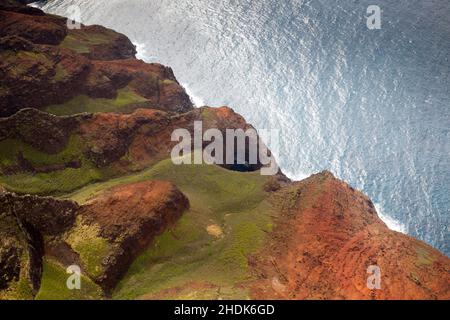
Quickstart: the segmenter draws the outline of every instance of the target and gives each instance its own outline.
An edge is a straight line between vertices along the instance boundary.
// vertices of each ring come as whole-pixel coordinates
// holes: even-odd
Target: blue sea
[[[300,179],[327,168],[337,176],[364,192],[374,201],[380,215],[390,228],[420,238],[450,256],[449,223],[450,219],[450,0],[360,0],[220,0],[127,0],[62,0],[51,2],[42,8],[49,12],[67,16],[71,5],[79,5],[82,23],[105,25],[125,34],[137,45],[139,58],[149,62],[159,62],[170,66],[197,105],[230,106],[258,129],[279,129],[281,135],[277,159],[283,171],[292,179]],[[378,5],[381,10],[381,30],[371,30],[365,25],[368,5]]]

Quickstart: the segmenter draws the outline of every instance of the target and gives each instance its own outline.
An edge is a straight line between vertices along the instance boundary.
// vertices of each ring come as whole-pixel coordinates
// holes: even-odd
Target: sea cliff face
[[[252,126],[230,108],[194,107],[170,68],[159,64],[148,64],[135,58],[135,48],[125,36],[100,26],[83,26],[79,29],[67,29],[65,18],[46,14],[37,9],[24,6],[14,1],[0,1],[0,299],[189,298],[332,299],[450,299],[450,259],[420,241],[388,229],[378,217],[371,200],[325,171],[299,182],[291,182],[280,172],[272,177],[259,175],[260,163],[241,172],[214,165],[174,165],[170,158],[172,148],[171,133],[179,127],[193,134],[195,121],[202,121],[204,130],[248,129]],[[81,269],[81,290],[70,290],[66,285],[66,268],[74,265]],[[374,266],[380,271],[381,287],[368,287],[368,278]]]

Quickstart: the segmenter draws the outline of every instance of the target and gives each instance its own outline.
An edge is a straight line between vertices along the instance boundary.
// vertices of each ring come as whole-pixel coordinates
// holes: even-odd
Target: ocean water
[[[126,34],[137,46],[139,59],[170,65],[197,105],[228,105],[241,114],[257,128],[279,129],[281,136],[277,159],[283,171],[294,180],[328,168],[337,176],[366,193],[375,203],[381,217],[391,228],[419,238],[450,255],[449,221],[450,215],[450,0],[360,0],[267,0],[263,1],[247,0],[186,0],[182,1],[164,0],[59,0],[45,5],[43,10],[66,16],[71,5],[79,5],[82,23],[105,25]],[[366,25],[367,7],[374,4],[382,9],[380,30],[369,30]]]

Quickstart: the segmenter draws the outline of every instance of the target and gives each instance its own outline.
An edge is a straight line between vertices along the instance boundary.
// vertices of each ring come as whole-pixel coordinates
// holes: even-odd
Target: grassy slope
[[[137,94],[129,86],[118,90],[116,99],[96,98],[92,98],[85,95],[78,95],[69,101],[62,104],[48,106],[43,110],[49,113],[61,116],[64,115],[71,115],[86,112],[90,113],[105,112],[119,112],[126,113],[134,111],[136,108],[136,104],[148,101],[147,99]]]
[[[247,298],[245,290],[236,285],[252,278],[247,267],[247,256],[262,247],[265,232],[271,229],[271,209],[265,199],[267,194],[261,189],[268,178],[260,175],[259,172],[247,173],[229,171],[218,166],[198,165],[173,165],[170,159],[161,162],[146,170],[134,174],[97,183],[91,182],[108,177],[80,155],[79,141],[74,136],[67,147],[58,154],[48,155],[17,141],[2,141],[1,157],[3,166],[14,164],[17,152],[22,151],[25,157],[35,165],[47,165],[72,160],[81,156],[83,168],[75,169],[70,168],[46,174],[25,173],[6,176],[0,176],[0,184],[14,191],[44,194],[49,193],[58,194],[82,203],[94,195],[112,186],[152,179],[168,180],[177,185],[189,198],[191,207],[173,229],[158,237],[154,243],[135,261],[115,292],[113,298],[132,298],[161,296],[161,291],[180,287],[184,290],[169,291],[164,297],[209,298]],[[65,283],[60,281],[61,272],[55,272],[56,267],[49,262],[42,281],[42,288],[39,298],[55,298],[72,297],[65,294]],[[97,246],[87,246],[80,242],[75,241],[80,255],[91,275],[96,275],[95,261],[99,261]],[[56,282],[62,287],[62,295],[53,293]],[[88,183],[92,183],[71,194],[67,193]],[[90,298],[91,294],[86,294],[86,298]]]
[[[144,296],[150,297],[167,289],[181,287],[186,289],[173,292],[172,298],[206,298],[210,297],[245,298],[248,294],[237,285],[252,278],[247,265],[247,256],[257,251],[262,245],[265,234],[271,227],[271,209],[265,199],[267,195],[261,190],[268,177],[260,176],[259,172],[245,173],[232,172],[216,166],[174,166],[169,159],[142,172],[100,183],[91,184],[67,196],[81,202],[85,201],[94,194],[114,185],[152,179],[171,180],[189,197],[191,207],[173,228],[163,234],[134,262],[114,293],[114,298],[136,298]],[[83,157],[78,141],[72,139],[66,149],[55,155],[47,155],[17,140],[0,141],[0,165],[8,166],[14,165],[19,151],[34,165],[48,165],[80,159],[83,165],[80,169],[69,168],[49,173],[25,173],[0,176],[0,184],[12,191],[36,194],[64,194],[89,183],[105,178],[105,173],[99,170]],[[82,280],[82,290],[68,290],[65,285],[68,276],[63,266],[50,257],[45,257],[43,277],[37,299],[88,299],[101,297],[100,289],[85,276]],[[116,99],[95,99],[80,95],[64,104],[49,106],[44,110],[53,114],[64,115],[86,112],[125,112],[146,100],[127,87],[119,90]],[[89,53],[92,46],[108,42],[113,35],[109,33],[94,35],[81,32],[71,32],[60,45],[80,53]],[[95,246],[88,245],[75,236],[71,240],[90,270],[94,269],[100,258],[96,253],[103,251],[103,242]],[[50,62],[44,54],[18,53],[26,56],[32,62],[38,60],[42,65],[51,68]],[[61,66],[57,66],[53,81],[64,81],[68,74]],[[187,288],[193,281],[207,286],[198,289]],[[18,76],[28,71],[26,67],[14,69]],[[14,58],[15,53],[10,52],[9,57]]]
[[[82,148],[78,137],[72,136],[66,147],[60,152],[56,154],[48,154],[38,150],[27,144],[15,139],[8,139],[0,142],[0,165],[5,166],[13,165],[17,163],[17,155],[20,151],[23,155],[32,165],[39,166],[66,163],[73,160],[81,160],[82,164],[81,168],[68,168],[47,173],[39,173],[23,172],[18,174],[4,175],[0,175],[0,185],[14,192],[46,195],[49,194],[69,192],[93,181],[102,179],[105,175],[107,168],[101,170],[97,168],[88,160],[82,155]]]
[[[82,299],[100,299],[102,296],[102,290],[88,278],[83,276],[81,278],[81,290],[69,290],[66,285],[66,281],[71,274],[67,274],[65,268],[53,259],[48,257],[44,257],[43,266],[43,272],[40,289],[36,297],[39,300],[66,300],[73,299],[77,300]]]
[[[169,293],[168,298],[216,298],[220,296],[224,298],[247,298],[246,291],[235,285],[250,280],[252,276],[247,267],[247,256],[262,247],[265,232],[271,229],[270,207],[265,200],[266,195],[262,190],[263,184],[267,181],[267,177],[261,176],[259,172],[247,173],[232,172],[217,166],[199,165],[187,165],[175,166],[169,159],[159,163],[153,167],[137,174],[90,185],[67,197],[82,203],[94,195],[111,186],[151,179],[156,179],[172,181],[188,196],[191,206],[173,229],[164,233],[134,262],[114,293],[113,298],[126,299],[145,297],[150,298],[164,290],[181,287],[186,289]],[[222,235],[208,233],[207,226],[221,227]],[[185,287],[191,283],[201,283],[203,287],[197,289]]]
[[[92,29],[88,31],[84,29],[74,29],[70,30],[68,34],[61,43],[59,47],[70,49],[80,54],[85,54],[90,52],[92,46],[111,43],[119,35],[112,30],[106,29],[101,30],[103,31],[94,32]]]
[[[7,139],[0,142],[0,164],[5,166],[15,164],[16,160],[16,155],[21,151],[25,159],[27,159],[34,165],[48,165],[60,163],[63,163],[74,160],[81,156],[80,147],[80,143],[77,137],[72,136],[64,150],[56,154],[50,154],[40,151],[25,143],[19,140],[13,139]]]

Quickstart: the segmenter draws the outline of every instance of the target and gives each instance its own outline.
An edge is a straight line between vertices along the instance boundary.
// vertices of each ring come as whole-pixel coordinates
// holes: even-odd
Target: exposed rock
[[[86,142],[88,156],[100,167],[107,165],[119,160],[128,150],[137,136],[146,135],[150,136],[150,133],[155,133],[166,127],[169,123],[169,117],[167,114],[153,110],[139,110],[130,115],[112,114],[96,114],[92,119],[81,124],[80,129],[80,135]],[[143,152],[153,145],[148,141],[149,146],[141,145]],[[166,141],[170,142],[170,138]]]
[[[28,299],[33,297],[33,290],[37,289],[37,284],[33,282],[33,274],[39,273],[39,266],[32,265],[32,252],[28,243],[26,234],[24,233],[15,216],[10,212],[5,211],[4,208],[0,208],[0,295],[0,299]],[[26,289],[22,291],[20,288],[21,286]]]
[[[40,284],[42,272],[42,257],[44,253],[44,243],[43,236],[58,236],[72,226],[79,206],[71,201],[65,201],[28,195],[22,196],[2,191],[0,196],[0,299],[31,299],[38,291]]]
[[[189,97],[176,79],[171,68],[154,63],[148,64],[140,60],[132,59],[124,59],[126,60],[104,61],[93,61],[94,70],[89,77],[86,90],[91,96],[108,97],[117,89],[129,85],[138,94],[148,100],[146,104],[148,108],[160,109],[162,110],[181,113],[186,112],[192,109],[192,103]],[[102,83],[97,79],[91,77],[98,77],[102,79],[108,79],[106,85],[104,82],[102,86],[110,86],[109,90],[104,88],[101,90],[98,89],[98,83]]]
[[[86,223],[100,225],[100,235],[115,245],[104,260],[104,272],[95,279],[107,291],[112,289],[137,255],[152,241],[155,236],[160,234],[179,219],[184,210],[188,208],[189,203],[186,197],[171,183],[160,181],[147,181],[130,185],[122,185],[108,190],[82,207],[80,213]]]
[[[171,134],[176,129],[183,128],[189,131],[193,138],[194,134],[194,121],[203,121],[203,132],[210,128],[214,128],[222,131],[226,144],[226,129],[239,129],[246,130],[252,127],[239,115],[231,109],[226,107],[216,108],[203,107],[183,114],[173,115],[155,110],[148,110],[140,109],[129,115],[117,114],[96,114],[90,119],[80,124],[80,133],[89,149],[89,156],[99,166],[104,166],[117,161],[127,153],[130,160],[134,165],[146,166],[157,161],[170,157],[171,150],[178,141],[171,141]],[[258,158],[258,163],[249,165],[246,171],[252,171],[262,168]],[[245,150],[246,156],[248,160],[248,141],[246,141]],[[234,169],[232,164],[227,164],[223,167]],[[192,139],[192,151],[194,147]],[[234,148],[236,154],[238,148]],[[206,141],[203,147],[207,145]]]
[[[19,36],[37,44],[44,44],[57,45],[66,37],[67,33],[66,19],[61,17],[46,15],[39,9],[27,7],[13,7],[7,8],[0,6],[0,37],[7,36]]]
[[[26,6],[26,5],[37,1],[29,0],[0,0],[0,9],[3,10],[9,11],[20,12],[38,15],[45,15],[45,13],[41,10],[37,8],[33,7]]]
[[[226,129],[239,129],[246,130],[251,127],[242,117],[227,107],[215,108],[204,107],[181,114],[174,114],[152,109],[138,109],[133,114],[102,113],[71,116],[55,116],[33,109],[25,109],[12,116],[0,120],[0,141],[10,138],[18,139],[40,150],[51,154],[61,151],[68,143],[70,136],[75,135],[81,139],[82,153],[99,167],[104,167],[115,163],[126,169],[130,164],[135,170],[169,157],[173,146],[179,142],[171,141],[171,134],[175,129],[184,128],[194,135],[193,121],[203,121],[203,131],[212,128],[217,128],[223,132],[224,138]],[[18,153],[17,158],[22,160],[17,165],[2,169],[4,174],[17,173],[22,171],[35,172],[48,172],[60,170],[69,167],[79,167],[79,162],[73,160],[67,163],[59,163],[47,166],[37,166],[30,163]],[[248,167],[247,172],[258,169],[262,166],[258,163]],[[249,148],[246,143],[247,158]],[[225,166],[233,170],[231,164]],[[128,161],[122,158],[127,154]]]
[[[34,48],[34,44],[28,40],[25,39],[21,37],[14,35],[12,36],[7,36],[0,38],[0,46],[1,50],[5,50],[24,51],[32,51]]]
[[[106,191],[84,206],[79,207],[77,203],[67,200],[58,200],[51,197],[42,197],[26,195],[22,196],[2,191],[0,195],[0,253],[0,298],[10,299],[19,298],[31,298],[38,292],[42,270],[42,257],[45,253],[54,256],[64,265],[79,264],[88,275],[90,271],[83,258],[95,253],[82,251],[78,246],[71,247],[67,242],[67,233],[79,238],[84,236],[82,232],[77,235],[78,229],[74,225],[76,217],[80,216],[84,224],[100,228],[97,236],[110,243],[103,259],[101,273],[89,275],[108,292],[114,287],[134,259],[153,239],[157,235],[163,232],[175,222],[189,205],[187,198],[171,183],[160,181],[148,181],[140,183],[119,186]],[[20,292],[24,286],[29,286],[29,293]]]
[[[278,298],[287,299],[448,299],[450,295],[450,259],[424,243],[413,238],[388,229],[386,225],[379,219],[372,203],[366,196],[341,181],[336,179],[328,172],[323,172],[281,190],[275,197],[275,202],[283,212],[277,221],[278,225],[272,235],[267,249],[253,262],[260,278],[253,290],[254,297],[266,299]],[[369,266],[378,266],[381,272],[381,289],[369,289],[367,283]]]
[[[34,45],[30,51],[18,49],[31,46],[24,40],[19,40],[16,36],[13,43],[10,37],[6,41],[10,47],[15,43],[18,47],[14,50],[0,50],[0,88],[0,116],[5,117],[13,114],[20,109],[28,107],[42,107],[48,105],[61,103],[73,97],[81,91],[90,69],[90,61],[70,50],[57,47]]]
[[[88,26],[80,25],[80,29],[73,29],[68,31],[68,37],[69,37],[67,46],[76,49],[78,48],[77,52],[85,56],[91,60],[111,60],[135,58],[136,51],[135,47],[129,39],[124,35],[102,26],[96,25]],[[75,45],[76,43],[76,47],[71,47]]]
[[[51,236],[61,234],[72,226],[75,220],[78,210],[78,206],[75,202],[67,200],[58,200],[51,197],[41,197],[29,195],[18,195],[11,193],[0,194],[0,209],[4,212],[11,212],[25,228],[29,227],[43,235],[47,235]]]
[[[22,4],[30,4],[37,1],[33,0],[15,0],[18,2]]]
[[[5,118],[0,118],[0,141],[11,138],[20,140],[40,150],[50,154],[55,153],[63,149],[67,143],[72,132],[79,124],[79,122],[90,117],[90,115],[66,117],[59,117],[48,114],[35,109],[23,109],[15,115]]]
[[[66,219],[55,216],[57,212],[53,210],[58,207],[58,201],[47,198],[43,200],[37,197],[23,197],[3,191],[0,196],[0,299],[32,299],[38,292],[40,285],[42,273],[42,257],[44,253],[44,242],[43,237],[39,230],[53,234],[58,231],[63,230],[70,226]]]
[[[76,96],[86,95],[93,99],[98,98],[117,99],[118,90],[128,86],[143,102],[140,107],[153,108],[177,112],[185,112],[193,108],[188,96],[176,80],[171,69],[157,64],[147,64],[135,58],[136,48],[126,36],[101,26],[88,26],[80,25],[80,29],[68,29],[66,18],[43,14],[41,10],[21,5],[13,1],[7,1],[0,5],[0,117],[10,116],[22,108],[32,107],[39,108],[66,103]],[[131,100],[129,108],[123,110],[133,109]]]

